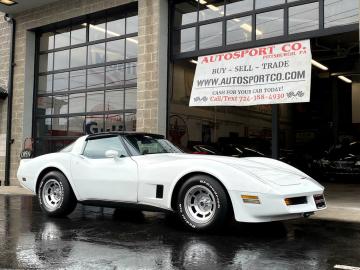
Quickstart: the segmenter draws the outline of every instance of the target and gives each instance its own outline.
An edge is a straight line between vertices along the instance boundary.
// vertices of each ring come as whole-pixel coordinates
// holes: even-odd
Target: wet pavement
[[[32,269],[273,269],[333,269],[335,264],[360,266],[360,223],[354,223],[315,219],[305,219],[263,224],[232,224],[225,227],[222,232],[196,234],[183,229],[176,218],[159,213],[139,212],[85,206],[79,205],[74,213],[67,218],[61,219],[48,218],[41,213],[35,197],[0,195],[0,268]]]

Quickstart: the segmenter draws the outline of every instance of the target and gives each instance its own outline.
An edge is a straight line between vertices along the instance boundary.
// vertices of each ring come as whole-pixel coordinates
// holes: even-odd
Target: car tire
[[[179,191],[177,199],[177,213],[184,224],[188,228],[197,231],[210,231],[218,228],[224,224],[227,219],[230,207],[225,190],[217,180],[209,176],[200,174],[191,177],[182,185]]]
[[[51,217],[63,217],[69,215],[75,208],[77,204],[77,201],[72,189],[66,177],[60,172],[56,171],[53,171],[46,174],[41,180],[38,191],[38,198],[41,210]]]

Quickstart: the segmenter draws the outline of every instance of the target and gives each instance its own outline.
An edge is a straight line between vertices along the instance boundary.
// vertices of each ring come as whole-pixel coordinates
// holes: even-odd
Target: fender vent
[[[156,188],[156,198],[162,199],[163,198],[163,194],[164,186],[162,185],[157,185]]]

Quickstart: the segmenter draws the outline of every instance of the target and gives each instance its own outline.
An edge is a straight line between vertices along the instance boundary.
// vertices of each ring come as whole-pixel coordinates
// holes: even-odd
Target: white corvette
[[[256,157],[246,158],[185,154],[167,140],[163,136],[143,133],[111,132],[80,137],[73,143],[59,152],[22,160],[17,175],[20,183],[26,188],[37,194],[42,210],[50,216],[64,216],[71,213],[78,202],[91,205],[115,207],[119,205],[139,206],[145,210],[149,208],[176,212],[185,225],[196,230],[212,229],[222,224],[227,217],[234,217],[237,222],[263,222],[296,218],[308,216],[321,209],[325,209],[324,188],[310,177],[293,167],[273,159]]]

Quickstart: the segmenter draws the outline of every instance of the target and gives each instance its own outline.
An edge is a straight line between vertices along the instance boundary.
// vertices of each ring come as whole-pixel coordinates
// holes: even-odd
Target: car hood
[[[219,162],[240,170],[271,184],[282,186],[299,185],[308,180],[313,182],[314,180],[299,170],[287,164],[277,160],[269,158],[259,157],[238,158],[221,156],[209,155],[187,154],[156,154],[144,156],[148,162],[153,163],[172,161],[185,159],[194,160],[194,159],[209,160]]]

